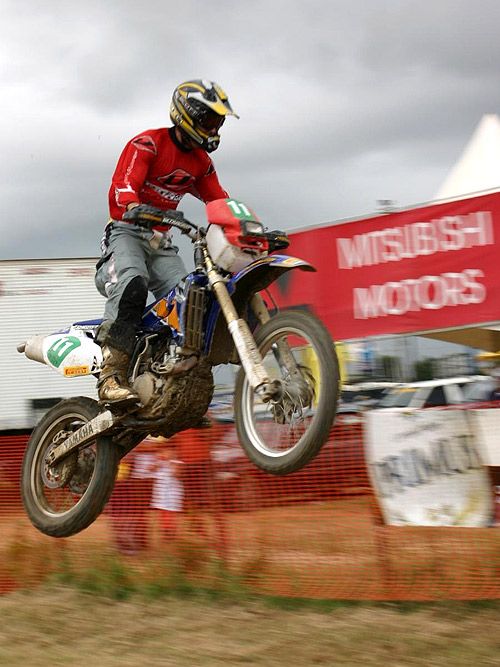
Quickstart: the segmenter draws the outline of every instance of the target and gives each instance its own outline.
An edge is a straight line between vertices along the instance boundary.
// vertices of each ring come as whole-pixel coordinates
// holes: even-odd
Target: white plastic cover
[[[213,224],[209,226],[206,238],[209,252],[214,262],[220,267],[225,270],[233,273],[237,273],[253,262],[266,254],[262,252],[243,250],[230,244],[224,233],[223,229],[217,225]]]

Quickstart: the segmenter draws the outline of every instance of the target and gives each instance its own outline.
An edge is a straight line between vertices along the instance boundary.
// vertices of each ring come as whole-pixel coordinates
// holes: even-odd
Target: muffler
[[[22,343],[17,346],[17,351],[20,353],[24,353],[26,357],[32,360],[37,361],[43,364],[47,364],[43,354],[43,342],[46,336],[37,335],[30,338],[26,341]]]

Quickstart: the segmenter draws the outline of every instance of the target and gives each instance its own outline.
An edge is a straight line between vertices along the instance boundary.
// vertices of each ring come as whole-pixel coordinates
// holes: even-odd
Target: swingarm
[[[74,451],[82,448],[87,445],[98,436],[105,434],[113,428],[123,417],[115,415],[108,409],[95,417],[69,436],[61,443],[51,450],[46,457],[46,463],[51,466],[55,465]]]

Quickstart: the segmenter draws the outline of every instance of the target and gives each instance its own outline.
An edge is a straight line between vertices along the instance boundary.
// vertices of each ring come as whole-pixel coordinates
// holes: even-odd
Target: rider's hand
[[[185,223],[183,213],[179,211],[173,210],[164,211],[155,207],[145,204],[137,204],[133,203],[128,205],[127,210],[122,216],[122,220],[149,228],[158,225],[162,224],[166,225],[173,224],[181,230],[181,232],[186,234],[191,231],[191,226]]]
[[[127,210],[122,217],[123,220],[132,222],[146,226],[161,224],[165,215],[163,211],[147,204],[139,204],[134,202],[134,203],[128,205]]]

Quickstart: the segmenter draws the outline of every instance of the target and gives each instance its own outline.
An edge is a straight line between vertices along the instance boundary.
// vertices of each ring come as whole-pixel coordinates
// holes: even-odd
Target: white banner
[[[386,524],[394,525],[447,526],[465,526],[472,527],[487,526],[491,523],[493,508],[492,489],[487,470],[483,467],[483,459],[479,444],[473,434],[465,410],[396,410],[377,410],[366,413],[365,430],[366,457],[372,481]]]
[[[481,409],[471,410],[473,428],[477,439],[481,445],[481,450],[484,454],[484,463],[488,466],[500,467],[500,440],[499,436],[500,428],[500,409],[495,409]]]

